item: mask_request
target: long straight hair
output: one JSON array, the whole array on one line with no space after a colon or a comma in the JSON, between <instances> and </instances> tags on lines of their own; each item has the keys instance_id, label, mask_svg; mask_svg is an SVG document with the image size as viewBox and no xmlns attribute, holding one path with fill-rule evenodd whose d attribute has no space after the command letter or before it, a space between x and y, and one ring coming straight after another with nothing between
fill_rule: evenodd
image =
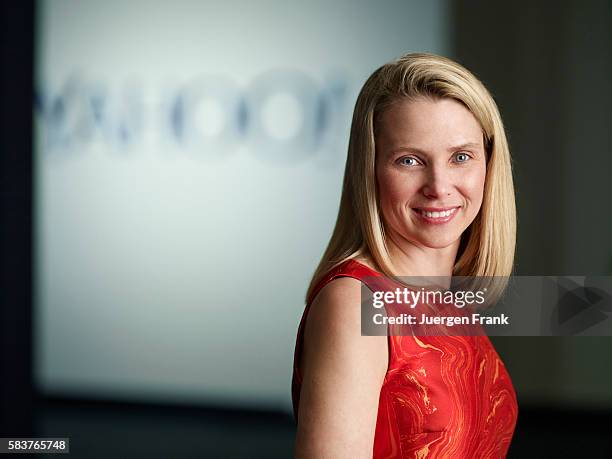
<instances>
[{"instance_id":1,"label":"long straight hair","mask_svg":"<svg viewBox=\"0 0 612 459\"><path fill-rule=\"evenodd\" d=\"M461 242L453 270L453 276L510 276L513 267L516 236L516 209L509 148L500 114L493 98L481 82L468 70L448 58L426 53L414 53L405 55L380 67L368 78L358 96L353 115L338 216L330 241L312 278L306 294L306 303L310 302L317 284L328 272L346 260L369 254L377 270L386 276L394 277L399 275L387 249L384 228L378 206L375 167L375 133L381 113L391 104L400 99L412 99L420 96L432 98L451 98L463 104L481 124L487 158L487 167L482 204L478 215L461 237ZM505 282L498 292L489 292L494 297L501 295Z\"/></svg>"}]
</instances>

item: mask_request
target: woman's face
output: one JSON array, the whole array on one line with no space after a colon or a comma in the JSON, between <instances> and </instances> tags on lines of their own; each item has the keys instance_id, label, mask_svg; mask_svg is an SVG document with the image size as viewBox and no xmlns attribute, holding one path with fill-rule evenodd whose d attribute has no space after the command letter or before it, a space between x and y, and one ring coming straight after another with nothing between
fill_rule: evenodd
<instances>
[{"instance_id":1,"label":"woman's face","mask_svg":"<svg viewBox=\"0 0 612 459\"><path fill-rule=\"evenodd\" d=\"M420 247L443 248L455 243L476 217L482 202L486 171L486 159L481 126L469 110L459 102L449 98L431 99L422 97L410 101L398 100L382 113L377 127L376 146L376 172L381 211L387 232L391 231L393 236L402 238Z\"/></svg>"}]
</instances>

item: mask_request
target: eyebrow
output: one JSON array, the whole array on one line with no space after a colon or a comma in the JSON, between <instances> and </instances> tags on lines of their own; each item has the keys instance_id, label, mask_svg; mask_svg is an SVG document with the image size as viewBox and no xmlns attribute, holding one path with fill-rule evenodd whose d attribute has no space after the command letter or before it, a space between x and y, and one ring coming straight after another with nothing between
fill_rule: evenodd
<instances>
[{"instance_id":1,"label":"eyebrow","mask_svg":"<svg viewBox=\"0 0 612 459\"><path fill-rule=\"evenodd\" d=\"M463 149L476 148L482 148L483 146L482 144L474 142L468 142L457 145L448 148L448 151L454 151ZM415 147L406 146L397 148L391 150L391 153L396 153L405 151L410 152L415 152L421 154L426 154L425 150Z\"/></svg>"}]
</instances>

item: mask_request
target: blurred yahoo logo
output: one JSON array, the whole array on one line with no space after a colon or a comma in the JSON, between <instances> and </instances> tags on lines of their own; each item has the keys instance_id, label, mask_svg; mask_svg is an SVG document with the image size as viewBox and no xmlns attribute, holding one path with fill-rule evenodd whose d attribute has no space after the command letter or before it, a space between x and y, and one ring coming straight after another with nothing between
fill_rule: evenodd
<instances>
[{"instance_id":1,"label":"blurred yahoo logo","mask_svg":"<svg viewBox=\"0 0 612 459\"><path fill-rule=\"evenodd\" d=\"M35 94L34 108L42 137L44 151L49 155L77 154L87 150L88 146L100 145L127 154L135 148L150 147L177 149L208 158L224 158L240 145L247 145L257 157L275 163L291 163L311 156L327 146L335 150L346 134L350 114L347 110L347 78L332 78L321 84L302 72L295 70L271 70L254 77L248 86L242 88L228 77L216 75L205 75L166 89L151 89L141 82L134 80L118 85L105 84L74 75L67 79L61 89L54 92L40 88Z\"/></svg>"}]
</instances>

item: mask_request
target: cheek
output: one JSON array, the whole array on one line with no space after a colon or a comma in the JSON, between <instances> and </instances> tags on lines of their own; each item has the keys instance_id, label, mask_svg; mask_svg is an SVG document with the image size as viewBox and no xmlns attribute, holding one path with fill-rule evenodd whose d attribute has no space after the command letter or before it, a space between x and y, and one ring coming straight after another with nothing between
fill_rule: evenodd
<instances>
[{"instance_id":1,"label":"cheek","mask_svg":"<svg viewBox=\"0 0 612 459\"><path fill-rule=\"evenodd\" d=\"M399 174L391 170L384 170L377 173L378 190L381 203L387 206L393 206L398 204L402 206L414 196L418 189L417 185L413 179L408 179L405 174Z\"/></svg>"},{"instance_id":2,"label":"cheek","mask_svg":"<svg viewBox=\"0 0 612 459\"><path fill-rule=\"evenodd\" d=\"M462 193L466 196L479 208L482 202L486 175L486 169L482 168L478 168L471 171L463 177L462 184Z\"/></svg>"}]
</instances>

